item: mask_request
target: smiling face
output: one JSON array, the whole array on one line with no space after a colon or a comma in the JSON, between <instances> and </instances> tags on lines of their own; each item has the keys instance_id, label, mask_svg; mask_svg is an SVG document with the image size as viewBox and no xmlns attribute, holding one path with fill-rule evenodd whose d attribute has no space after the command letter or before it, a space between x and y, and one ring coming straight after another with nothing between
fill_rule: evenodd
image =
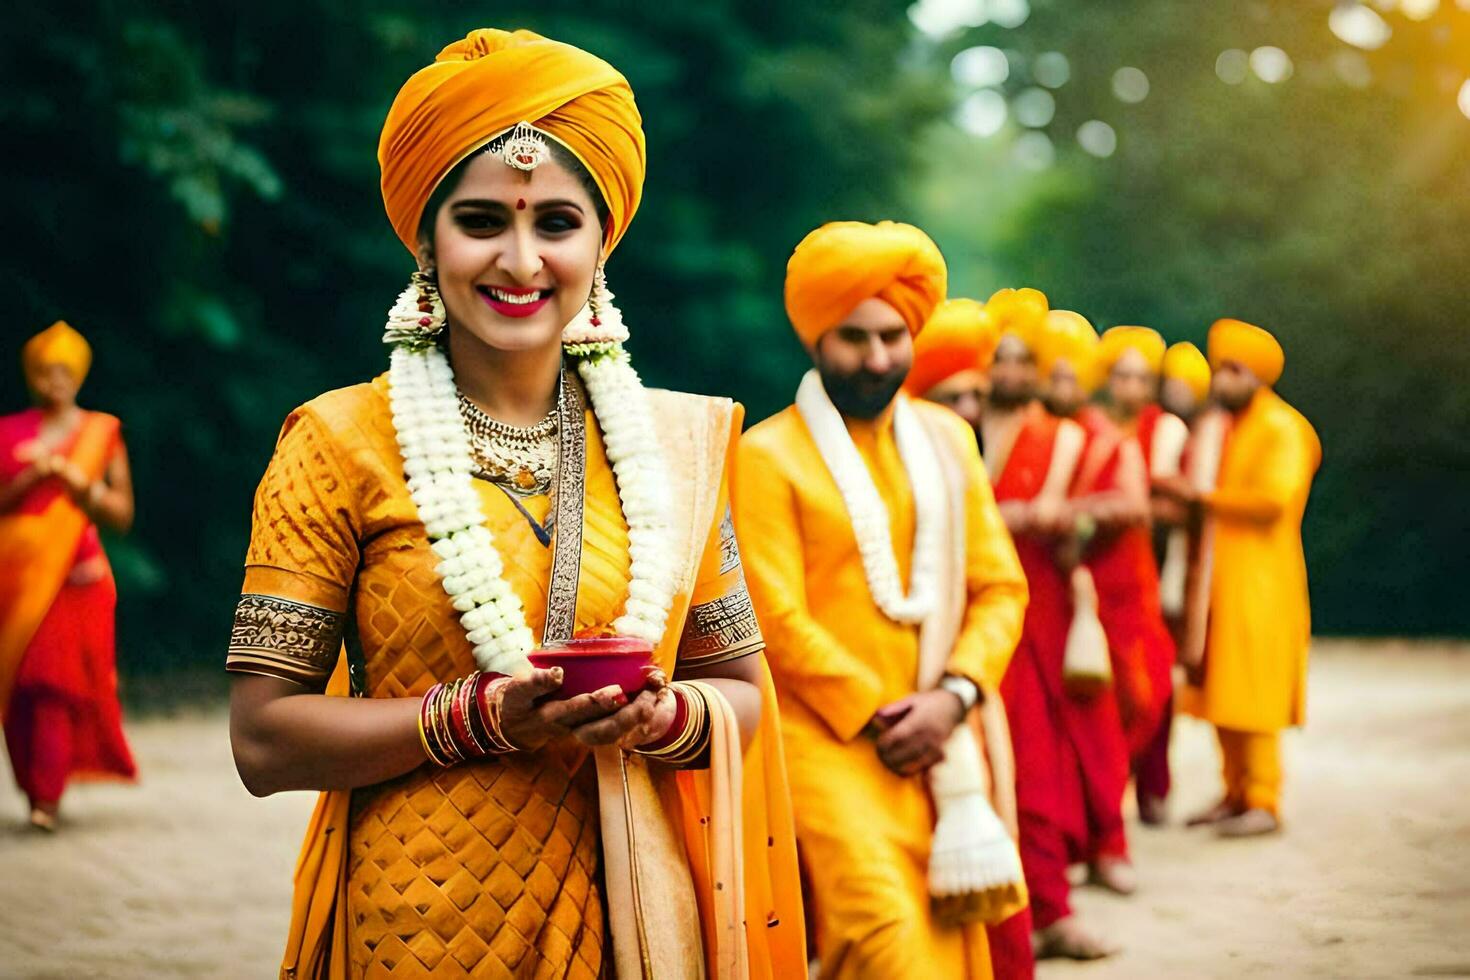
<instances>
[{"instance_id":1,"label":"smiling face","mask_svg":"<svg viewBox=\"0 0 1470 980\"><path fill-rule=\"evenodd\" d=\"M504 164L496 153L479 153L461 168L461 178L444 199L433 219L433 240L421 243L420 263L435 270L450 329L465 331L488 346L503 351L533 350L559 343L562 330L587 302L604 238L593 199L578 176L554 156L527 174Z\"/></svg>"}]
</instances>

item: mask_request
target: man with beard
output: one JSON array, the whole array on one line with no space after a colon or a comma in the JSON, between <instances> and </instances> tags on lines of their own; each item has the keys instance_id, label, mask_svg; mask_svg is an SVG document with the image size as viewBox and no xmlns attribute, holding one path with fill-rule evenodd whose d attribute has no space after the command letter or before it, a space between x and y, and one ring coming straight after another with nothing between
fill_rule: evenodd
<instances>
[{"instance_id":1,"label":"man with beard","mask_svg":"<svg viewBox=\"0 0 1470 980\"><path fill-rule=\"evenodd\" d=\"M1162 825L1169 782L1167 755L1172 715L1172 674L1176 650L1163 616L1158 567L1149 528L1131 524L1096 542L1089 562L1099 591L1100 612L1111 642L1135 647L1134 659L1141 659L1149 684L1149 697L1124 719L1140 819L1146 825ZM1105 412L1109 421L1138 446L1149 486L1179 477L1188 430L1182 419L1163 410L1157 400L1160 371L1167 347L1161 335L1147 327L1117 326L1106 331L1099 346L1097 370L1106 379L1106 407L1086 410Z\"/></svg>"},{"instance_id":2,"label":"man with beard","mask_svg":"<svg viewBox=\"0 0 1470 980\"><path fill-rule=\"evenodd\" d=\"M1232 417L1214 490L1200 493L1181 480L1177 494L1213 521L1213 569L1202 683L1181 692L1183 708L1215 725L1222 752L1225 789L1222 801L1193 822L1214 824L1220 835L1239 838L1278 830L1281 775L1279 737L1281 729L1303 723L1310 626L1309 599L1300 527L1313 478L1321 460L1321 444L1311 424L1272 389L1285 367L1282 347L1268 331L1237 320L1223 319L1211 326L1208 345L1214 398Z\"/></svg>"},{"instance_id":3,"label":"man with beard","mask_svg":"<svg viewBox=\"0 0 1470 980\"><path fill-rule=\"evenodd\" d=\"M1031 595L1019 644L1001 687L1015 750L1021 851L1029 891L1037 956L1094 959L1110 955L1114 947L1081 923L1069 905L1068 864L1090 856L1093 801L1098 795L1091 787L1099 724L1093 717L1111 698L1075 699L1063 686L1063 662L1072 610L1071 586L1057 556L1071 529L1067 498L1086 437L1077 423L1050 415L1037 399L1037 364L1034 352L1049 316L1045 297L1035 290L1007 290L993 295L986 306L1002 333L990 371L990 392L981 427L987 465L1003 517L1014 539ZM1107 721L1116 729L1116 708Z\"/></svg>"},{"instance_id":4,"label":"man with beard","mask_svg":"<svg viewBox=\"0 0 1470 980\"><path fill-rule=\"evenodd\" d=\"M937 247L919 230L904 224L841 222L820 227L801 242L788 263L785 299L789 317L814 364L798 390L795 404L752 428L739 443L733 497L753 600L763 627L779 696L800 851L809 886L822 977L981 978L992 976L984 923L1010 916L1026 903L1019 858L987 791L987 783L1004 793L1008 780L975 723L977 702L994 697L1020 632L1026 587L968 428L952 412L898 394L913 359L913 339L944 295L946 271Z\"/></svg>"}]
</instances>

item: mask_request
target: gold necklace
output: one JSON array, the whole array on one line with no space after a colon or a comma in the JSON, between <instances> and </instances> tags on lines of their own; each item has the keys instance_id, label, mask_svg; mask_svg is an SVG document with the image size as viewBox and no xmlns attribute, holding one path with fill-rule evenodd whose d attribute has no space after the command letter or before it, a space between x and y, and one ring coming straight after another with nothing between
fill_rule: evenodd
<instances>
[{"instance_id":1,"label":"gold necklace","mask_svg":"<svg viewBox=\"0 0 1470 980\"><path fill-rule=\"evenodd\" d=\"M477 477L496 484L519 496L535 496L549 493L555 478L558 441L560 408L565 395L565 374L559 379L557 401L546 417L531 426L517 427L494 419L472 402L462 391L458 393L458 407L468 433Z\"/></svg>"}]
</instances>

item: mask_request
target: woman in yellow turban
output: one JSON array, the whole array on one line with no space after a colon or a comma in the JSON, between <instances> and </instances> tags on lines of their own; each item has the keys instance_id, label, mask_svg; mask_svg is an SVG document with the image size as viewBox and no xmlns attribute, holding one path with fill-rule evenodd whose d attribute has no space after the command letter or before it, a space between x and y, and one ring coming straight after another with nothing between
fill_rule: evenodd
<instances>
[{"instance_id":1,"label":"woman in yellow turban","mask_svg":"<svg viewBox=\"0 0 1470 980\"><path fill-rule=\"evenodd\" d=\"M627 335L602 271L637 209L645 166L640 116L625 78L595 55L526 31L474 30L405 83L388 115L379 148L385 210L419 267L387 318L390 370L372 382L320 395L289 415L256 498L254 525L229 653L234 754L244 782L258 796L294 788L323 790L301 857L283 976L794 976L805 970L802 915L774 698L728 512L725 467L743 412L730 401L644 389L621 344Z\"/></svg>"},{"instance_id":2,"label":"woman in yellow turban","mask_svg":"<svg viewBox=\"0 0 1470 980\"><path fill-rule=\"evenodd\" d=\"M132 523L133 498L127 457L116 417L80 408L75 399L91 365L91 348L81 334L61 320L29 340L22 351L25 376L36 403L35 408L0 418L0 709L13 772L31 804L30 824L42 830L54 830L59 802L69 777L134 778L135 766L122 732L116 688L114 636L115 583L98 535L98 524L122 532Z\"/></svg>"}]
</instances>

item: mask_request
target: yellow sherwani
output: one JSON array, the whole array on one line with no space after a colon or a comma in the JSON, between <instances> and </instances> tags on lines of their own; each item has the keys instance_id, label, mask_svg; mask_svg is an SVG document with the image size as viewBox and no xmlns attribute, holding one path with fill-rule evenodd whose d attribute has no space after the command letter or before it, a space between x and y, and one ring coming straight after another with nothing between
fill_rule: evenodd
<instances>
[{"instance_id":1,"label":"yellow sherwani","mask_svg":"<svg viewBox=\"0 0 1470 980\"><path fill-rule=\"evenodd\" d=\"M1214 519L1213 569L1203 686L1184 690L1182 708L1215 724L1221 747L1226 802L1238 808L1279 812L1281 773L1278 738L1280 729L1303 723L1311 614L1300 528L1311 484L1321 458L1320 440L1306 419L1271 390L1263 388L1235 421L1223 453L1217 487L1203 501Z\"/></svg>"},{"instance_id":2,"label":"yellow sherwani","mask_svg":"<svg viewBox=\"0 0 1470 980\"><path fill-rule=\"evenodd\" d=\"M1205 680L1193 708L1197 714L1220 727L1266 734L1304 721L1306 670L1311 618L1300 527L1311 484L1322 454L1319 439L1306 419L1271 390L1264 388L1236 419L1224 450L1217 487L1204 501L1216 521Z\"/></svg>"},{"instance_id":3,"label":"yellow sherwani","mask_svg":"<svg viewBox=\"0 0 1470 980\"><path fill-rule=\"evenodd\" d=\"M934 810L923 777L902 778L885 769L864 729L878 708L916 691L919 628L887 620L871 598L847 509L800 415L792 406L748 431L738 446L733 498L750 588L763 629L778 692L799 844L812 888L822 977L931 979L991 976L984 926L943 929L930 916L926 871L934 822ZM970 678L988 692L996 692L1020 633L1026 598L1025 580L968 427L946 409L919 401L912 406L954 444L935 448L965 461L968 607L947 671ZM912 492L898 452L890 413L875 422L849 421L848 428L887 508L899 571L906 583L910 572L915 520Z\"/></svg>"}]
</instances>

